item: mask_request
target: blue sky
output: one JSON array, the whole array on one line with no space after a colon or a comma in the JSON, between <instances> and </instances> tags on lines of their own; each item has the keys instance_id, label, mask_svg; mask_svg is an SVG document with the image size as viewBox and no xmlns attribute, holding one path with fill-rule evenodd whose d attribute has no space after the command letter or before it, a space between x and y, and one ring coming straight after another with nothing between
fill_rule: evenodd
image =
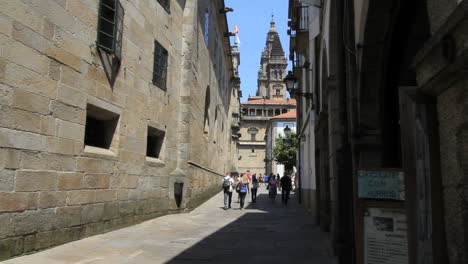
<instances>
[{"instance_id":1,"label":"blue sky","mask_svg":"<svg viewBox=\"0 0 468 264\"><path fill-rule=\"evenodd\" d=\"M228 12L228 20L230 31L234 31L234 24L237 24L239 29L239 36L241 43L240 48L241 64L239 68L241 81L241 87L243 94L241 101L247 101L249 94L254 96L257 88L257 74L260 64L260 57L264 47L268 30L269 30L272 12L274 15L277 30L280 37L287 59L289 55L289 37L287 34L287 20L288 0L225 0L226 6L234 9L234 12ZM231 42L234 43L235 37L231 37Z\"/></svg>"}]
</instances>

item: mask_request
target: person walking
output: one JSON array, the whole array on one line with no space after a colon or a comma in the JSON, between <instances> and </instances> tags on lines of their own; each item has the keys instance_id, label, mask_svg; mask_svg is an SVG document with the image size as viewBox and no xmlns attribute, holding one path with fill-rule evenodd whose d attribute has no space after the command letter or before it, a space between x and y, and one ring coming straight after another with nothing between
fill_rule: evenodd
<instances>
[{"instance_id":1,"label":"person walking","mask_svg":"<svg viewBox=\"0 0 468 264\"><path fill-rule=\"evenodd\" d=\"M257 190L259 185L259 181L258 181L257 177L254 176L252 180L251 195L252 203L256 203L257 194Z\"/></svg>"},{"instance_id":2,"label":"person walking","mask_svg":"<svg viewBox=\"0 0 468 264\"><path fill-rule=\"evenodd\" d=\"M239 184L240 188L239 186L240 205L240 209L243 210L244 210L245 199L247 194L248 192L249 194L249 180L245 174L244 177L243 175Z\"/></svg>"},{"instance_id":3,"label":"person walking","mask_svg":"<svg viewBox=\"0 0 468 264\"><path fill-rule=\"evenodd\" d=\"M244 173L240 173L242 174L238 175L237 180L236 178L235 185L236 191L238 195L237 196L238 200L237 198L237 203L240 203L240 183L243 176L244 178Z\"/></svg>"},{"instance_id":4,"label":"person walking","mask_svg":"<svg viewBox=\"0 0 468 264\"><path fill-rule=\"evenodd\" d=\"M286 206L289 199L290 192L292 188L292 181L290 177L287 174L283 176L280 181L280 186L282 194L282 201Z\"/></svg>"},{"instance_id":5,"label":"person walking","mask_svg":"<svg viewBox=\"0 0 468 264\"><path fill-rule=\"evenodd\" d=\"M231 208L232 194L233 190L234 180L231 176L230 173L227 173L225 177L223 179L222 185L224 193L224 210Z\"/></svg>"},{"instance_id":6,"label":"person walking","mask_svg":"<svg viewBox=\"0 0 468 264\"><path fill-rule=\"evenodd\" d=\"M273 174L269 180L268 184L269 196L272 201L272 203L275 199L277 194L278 182L276 179L276 178Z\"/></svg>"}]
</instances>

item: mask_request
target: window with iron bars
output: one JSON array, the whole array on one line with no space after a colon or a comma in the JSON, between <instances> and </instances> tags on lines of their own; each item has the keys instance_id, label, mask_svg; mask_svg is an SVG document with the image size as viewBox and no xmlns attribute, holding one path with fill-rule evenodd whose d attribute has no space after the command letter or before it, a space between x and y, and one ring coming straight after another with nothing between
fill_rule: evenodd
<instances>
[{"instance_id":1,"label":"window with iron bars","mask_svg":"<svg viewBox=\"0 0 468 264\"><path fill-rule=\"evenodd\" d=\"M163 8L169 13L170 13L170 0L158 0L158 1Z\"/></svg>"},{"instance_id":2,"label":"window with iron bars","mask_svg":"<svg viewBox=\"0 0 468 264\"><path fill-rule=\"evenodd\" d=\"M154 85L158 86L161 90L166 90L167 69L168 53L166 49L157 41L155 39L154 54L153 75L153 79L152 81Z\"/></svg>"},{"instance_id":3,"label":"window with iron bars","mask_svg":"<svg viewBox=\"0 0 468 264\"><path fill-rule=\"evenodd\" d=\"M124 10L119 0L100 0L99 9L98 30L97 43L97 47L102 50L113 55L121 62L122 41L123 27Z\"/></svg>"}]
</instances>

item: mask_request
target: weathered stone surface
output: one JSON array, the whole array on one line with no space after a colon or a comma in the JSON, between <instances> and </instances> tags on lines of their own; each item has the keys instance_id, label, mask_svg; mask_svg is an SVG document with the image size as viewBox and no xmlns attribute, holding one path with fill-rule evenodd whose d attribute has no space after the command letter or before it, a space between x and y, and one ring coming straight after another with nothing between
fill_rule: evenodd
<instances>
[{"instance_id":1,"label":"weathered stone surface","mask_svg":"<svg viewBox=\"0 0 468 264\"><path fill-rule=\"evenodd\" d=\"M44 48L45 41L43 37L41 35L20 23L16 21L13 24L13 30L12 34L13 38L23 44L40 52L43 52Z\"/></svg>"},{"instance_id":2,"label":"weathered stone surface","mask_svg":"<svg viewBox=\"0 0 468 264\"><path fill-rule=\"evenodd\" d=\"M57 186L57 173L50 171L39 171L25 170L21 170L16 172L16 178L15 191L29 191L52 190L56 190Z\"/></svg>"},{"instance_id":3,"label":"weathered stone surface","mask_svg":"<svg viewBox=\"0 0 468 264\"><path fill-rule=\"evenodd\" d=\"M56 228L62 228L76 226L81 224L81 216L82 206L69 206L65 207L61 207L57 208L56 213L57 217L56 222Z\"/></svg>"},{"instance_id":4,"label":"weathered stone surface","mask_svg":"<svg viewBox=\"0 0 468 264\"><path fill-rule=\"evenodd\" d=\"M67 205L76 205L93 203L95 200L95 191L91 190L81 190L79 191L70 191L67 200Z\"/></svg>"},{"instance_id":5,"label":"weathered stone surface","mask_svg":"<svg viewBox=\"0 0 468 264\"><path fill-rule=\"evenodd\" d=\"M81 173L75 173L71 172L73 173L59 173L58 178L58 184L57 188L60 190L78 190L83 188L83 174Z\"/></svg>"},{"instance_id":6,"label":"weathered stone surface","mask_svg":"<svg viewBox=\"0 0 468 264\"><path fill-rule=\"evenodd\" d=\"M102 189L109 188L109 184L110 174L101 173L99 174L85 174L84 179L84 186L85 188L94 189Z\"/></svg>"},{"instance_id":7,"label":"weathered stone surface","mask_svg":"<svg viewBox=\"0 0 468 264\"><path fill-rule=\"evenodd\" d=\"M2 213L4 214L0 214L0 239L3 239L9 236L13 235L13 227L11 221L11 214L9 213Z\"/></svg>"},{"instance_id":8,"label":"weathered stone surface","mask_svg":"<svg viewBox=\"0 0 468 264\"><path fill-rule=\"evenodd\" d=\"M62 138L74 140L79 142L83 141L84 137L85 129L84 125L66 121L62 120L57 120L57 136Z\"/></svg>"},{"instance_id":9,"label":"weathered stone surface","mask_svg":"<svg viewBox=\"0 0 468 264\"><path fill-rule=\"evenodd\" d=\"M6 63L4 71L4 83L12 86L25 89L35 93L43 95L50 98L56 98L57 89L56 85L56 81L49 78L45 76L20 66L16 64L10 63Z\"/></svg>"},{"instance_id":10,"label":"weathered stone surface","mask_svg":"<svg viewBox=\"0 0 468 264\"><path fill-rule=\"evenodd\" d=\"M54 117L58 118L62 120L69 121L73 123L82 124L80 125L85 125L86 119L86 113L83 109L77 108L76 107L65 104L59 101L52 101L50 104L50 111Z\"/></svg>"},{"instance_id":11,"label":"weathered stone surface","mask_svg":"<svg viewBox=\"0 0 468 264\"><path fill-rule=\"evenodd\" d=\"M81 109L85 109L86 107L86 96L84 92L73 88L63 83L60 83L58 89L58 95L57 99L67 104L77 107Z\"/></svg>"},{"instance_id":12,"label":"weathered stone surface","mask_svg":"<svg viewBox=\"0 0 468 264\"><path fill-rule=\"evenodd\" d=\"M28 132L15 130L4 128L0 128L0 146L6 147L10 147L24 149L35 150L39 150L46 151L46 138L40 135Z\"/></svg>"},{"instance_id":13,"label":"weathered stone surface","mask_svg":"<svg viewBox=\"0 0 468 264\"><path fill-rule=\"evenodd\" d=\"M66 202L67 194L66 192L57 191L54 191L50 192L40 192L39 195L38 207L41 208L52 208L56 207L65 206Z\"/></svg>"},{"instance_id":14,"label":"weathered stone surface","mask_svg":"<svg viewBox=\"0 0 468 264\"><path fill-rule=\"evenodd\" d=\"M10 192L14 190L15 177L15 173L13 170L1 169L0 170L0 191L5 192Z\"/></svg>"},{"instance_id":15,"label":"weathered stone surface","mask_svg":"<svg viewBox=\"0 0 468 264\"><path fill-rule=\"evenodd\" d=\"M29 195L26 193L20 193L0 192L0 211L2 212L15 211L21 211L25 210L29 208Z\"/></svg>"},{"instance_id":16,"label":"weathered stone surface","mask_svg":"<svg viewBox=\"0 0 468 264\"><path fill-rule=\"evenodd\" d=\"M81 59L70 53L58 47L50 46L45 49L45 54L50 57L70 67L79 72L81 71L81 63L82 63Z\"/></svg>"},{"instance_id":17,"label":"weathered stone surface","mask_svg":"<svg viewBox=\"0 0 468 264\"><path fill-rule=\"evenodd\" d=\"M112 161L93 158L83 157L79 157L77 163L78 171L84 171L88 173L111 173L113 170L114 166L114 162Z\"/></svg>"},{"instance_id":18,"label":"weathered stone surface","mask_svg":"<svg viewBox=\"0 0 468 264\"><path fill-rule=\"evenodd\" d=\"M55 221L55 209L44 209L42 210L37 210L25 211L21 213L17 213L13 215L12 220L15 234L18 235L30 234L31 233L51 230L53 228Z\"/></svg>"},{"instance_id":19,"label":"weathered stone surface","mask_svg":"<svg viewBox=\"0 0 468 264\"><path fill-rule=\"evenodd\" d=\"M107 220L114 219L119 217L119 203L117 202L113 202L109 203L105 203L104 206L103 216L103 220Z\"/></svg>"},{"instance_id":20,"label":"weathered stone surface","mask_svg":"<svg viewBox=\"0 0 468 264\"><path fill-rule=\"evenodd\" d=\"M32 234L30 235L24 236L24 252L28 252L33 251L37 248L35 246L36 242L36 234Z\"/></svg>"},{"instance_id":21,"label":"weathered stone surface","mask_svg":"<svg viewBox=\"0 0 468 264\"><path fill-rule=\"evenodd\" d=\"M50 113L49 108L50 99L30 92L25 90L19 89L15 89L13 96L13 106L21 109L46 115Z\"/></svg>"},{"instance_id":22,"label":"weathered stone surface","mask_svg":"<svg viewBox=\"0 0 468 264\"><path fill-rule=\"evenodd\" d=\"M41 126L40 122L37 121L40 120L40 115L30 112L15 108L7 107L6 106L1 108L0 117L1 117L0 121L0 125L7 127L13 128L19 130L38 133L40 132Z\"/></svg>"},{"instance_id":23,"label":"weathered stone surface","mask_svg":"<svg viewBox=\"0 0 468 264\"><path fill-rule=\"evenodd\" d=\"M83 206L81 214L81 224L86 224L90 223L99 222L102 218L104 210L104 204L100 203L102 204L95 204L87 205Z\"/></svg>"},{"instance_id":24,"label":"weathered stone surface","mask_svg":"<svg viewBox=\"0 0 468 264\"><path fill-rule=\"evenodd\" d=\"M96 202L107 202L116 200L116 190L96 190L95 195L96 195L96 199L95 197Z\"/></svg>"},{"instance_id":25,"label":"weathered stone surface","mask_svg":"<svg viewBox=\"0 0 468 264\"><path fill-rule=\"evenodd\" d=\"M23 242L24 242L22 237L18 237L14 238L10 238L2 240L0 240L0 261L6 259L10 258L10 257L22 254L24 250L23 249Z\"/></svg>"},{"instance_id":26,"label":"weathered stone surface","mask_svg":"<svg viewBox=\"0 0 468 264\"><path fill-rule=\"evenodd\" d=\"M67 139L54 137L48 137L46 142L47 148L49 152L62 154L69 155L77 155L82 152L83 147L82 143L74 141L74 140Z\"/></svg>"}]
</instances>

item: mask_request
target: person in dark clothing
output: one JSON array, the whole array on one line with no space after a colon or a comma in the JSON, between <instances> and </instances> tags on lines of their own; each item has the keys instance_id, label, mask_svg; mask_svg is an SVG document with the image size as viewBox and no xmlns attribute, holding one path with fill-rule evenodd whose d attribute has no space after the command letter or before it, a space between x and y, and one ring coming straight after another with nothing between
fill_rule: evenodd
<instances>
[{"instance_id":1,"label":"person in dark clothing","mask_svg":"<svg viewBox=\"0 0 468 264\"><path fill-rule=\"evenodd\" d=\"M258 185L259 187L258 179L254 176L252 180L251 195L251 197L252 203L256 203L257 193Z\"/></svg>"},{"instance_id":2,"label":"person in dark clothing","mask_svg":"<svg viewBox=\"0 0 468 264\"><path fill-rule=\"evenodd\" d=\"M282 201L286 206L289 199L289 195L292 188L292 181L289 175L284 175L280 180L280 186L282 193Z\"/></svg>"}]
</instances>

